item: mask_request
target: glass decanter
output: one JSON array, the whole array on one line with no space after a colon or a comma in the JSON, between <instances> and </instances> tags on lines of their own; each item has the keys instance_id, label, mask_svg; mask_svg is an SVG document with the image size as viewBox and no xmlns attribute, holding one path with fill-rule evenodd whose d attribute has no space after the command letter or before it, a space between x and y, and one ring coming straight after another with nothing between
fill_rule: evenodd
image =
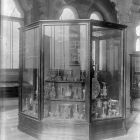
<instances>
[{"instance_id":1,"label":"glass decanter","mask_svg":"<svg viewBox=\"0 0 140 140\"><path fill-rule=\"evenodd\" d=\"M50 92L50 98L52 99L56 98L56 93L54 84L53 82L52 88Z\"/></svg>"}]
</instances>

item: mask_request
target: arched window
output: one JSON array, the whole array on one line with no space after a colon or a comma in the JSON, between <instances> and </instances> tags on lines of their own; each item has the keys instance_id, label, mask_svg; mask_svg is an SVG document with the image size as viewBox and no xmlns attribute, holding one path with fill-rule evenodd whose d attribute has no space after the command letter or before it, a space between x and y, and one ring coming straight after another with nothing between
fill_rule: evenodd
<instances>
[{"instance_id":1,"label":"arched window","mask_svg":"<svg viewBox=\"0 0 140 140\"><path fill-rule=\"evenodd\" d=\"M74 19L78 18L78 15L76 10L72 7L68 7L64 8L60 17L58 18L61 20Z\"/></svg>"},{"instance_id":2,"label":"arched window","mask_svg":"<svg viewBox=\"0 0 140 140\"><path fill-rule=\"evenodd\" d=\"M23 19L23 14L19 7L20 6L16 3L15 5L15 0L2 0L2 15L8 16L11 17L17 17L21 18L22 17Z\"/></svg>"},{"instance_id":3,"label":"arched window","mask_svg":"<svg viewBox=\"0 0 140 140\"><path fill-rule=\"evenodd\" d=\"M140 26L139 24L136 28L136 37L137 35L136 44L136 51L140 51Z\"/></svg>"},{"instance_id":4,"label":"arched window","mask_svg":"<svg viewBox=\"0 0 140 140\"><path fill-rule=\"evenodd\" d=\"M99 12L95 11L92 13L91 12L90 19L99 20L103 20L103 18L101 14Z\"/></svg>"},{"instance_id":5,"label":"arched window","mask_svg":"<svg viewBox=\"0 0 140 140\"><path fill-rule=\"evenodd\" d=\"M19 68L19 29L23 24L23 14L19 7L18 3L15 3L15 0L2 0L2 11L0 17L1 15L1 37L0 54L0 68L3 69L15 69Z\"/></svg>"}]
</instances>

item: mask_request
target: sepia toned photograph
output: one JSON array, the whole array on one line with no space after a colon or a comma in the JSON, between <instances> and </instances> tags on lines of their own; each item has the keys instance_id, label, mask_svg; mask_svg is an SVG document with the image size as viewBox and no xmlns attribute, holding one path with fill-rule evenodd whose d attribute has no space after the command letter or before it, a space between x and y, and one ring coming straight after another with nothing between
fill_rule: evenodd
<instances>
[{"instance_id":1,"label":"sepia toned photograph","mask_svg":"<svg viewBox=\"0 0 140 140\"><path fill-rule=\"evenodd\" d=\"M0 78L0 140L140 140L140 47L140 0L61 0L1 0L0 3Z\"/></svg>"}]
</instances>

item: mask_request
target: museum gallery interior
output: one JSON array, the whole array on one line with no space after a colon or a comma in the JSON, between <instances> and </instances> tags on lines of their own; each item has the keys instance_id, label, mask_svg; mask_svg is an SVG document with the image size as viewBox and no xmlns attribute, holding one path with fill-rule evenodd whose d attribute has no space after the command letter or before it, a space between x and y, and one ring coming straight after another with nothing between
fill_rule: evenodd
<instances>
[{"instance_id":1,"label":"museum gallery interior","mask_svg":"<svg viewBox=\"0 0 140 140\"><path fill-rule=\"evenodd\" d=\"M1 6L0 55L0 140L93 140L140 140L140 45L140 0L59 0L1 0Z\"/></svg>"}]
</instances>

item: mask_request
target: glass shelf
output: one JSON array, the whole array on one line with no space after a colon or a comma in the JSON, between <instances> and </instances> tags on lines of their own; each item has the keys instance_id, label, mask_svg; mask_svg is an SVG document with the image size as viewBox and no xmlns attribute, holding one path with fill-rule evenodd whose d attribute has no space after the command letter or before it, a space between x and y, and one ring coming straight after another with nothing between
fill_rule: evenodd
<instances>
[{"instance_id":1,"label":"glass shelf","mask_svg":"<svg viewBox=\"0 0 140 140\"><path fill-rule=\"evenodd\" d=\"M122 118L121 115L117 115L119 116L113 116L115 117L108 116L101 118L92 119L92 121L103 121L104 119L104 121L112 119L117 119Z\"/></svg>"},{"instance_id":2,"label":"glass shelf","mask_svg":"<svg viewBox=\"0 0 140 140\"><path fill-rule=\"evenodd\" d=\"M80 100L76 99L78 100L70 99L46 99L45 102L50 101L56 101L60 102L58 101L63 102L85 102L85 100L82 100L78 99Z\"/></svg>"},{"instance_id":3,"label":"glass shelf","mask_svg":"<svg viewBox=\"0 0 140 140\"><path fill-rule=\"evenodd\" d=\"M62 81L50 80L45 80L45 82L60 83L86 83L83 81Z\"/></svg>"}]
</instances>

